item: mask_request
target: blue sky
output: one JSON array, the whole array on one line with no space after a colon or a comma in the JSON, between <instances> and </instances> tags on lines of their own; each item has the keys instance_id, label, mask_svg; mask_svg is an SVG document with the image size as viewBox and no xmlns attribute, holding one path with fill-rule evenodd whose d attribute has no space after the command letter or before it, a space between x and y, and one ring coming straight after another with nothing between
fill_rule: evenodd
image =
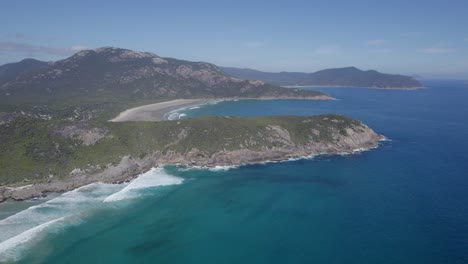
<instances>
[{"instance_id":1,"label":"blue sky","mask_svg":"<svg viewBox=\"0 0 468 264\"><path fill-rule=\"evenodd\" d=\"M389 73L419 74L425 77L451 77L468 78L468 1L447 0L443 1L396 0L390 1L367 0L353 1L298 1L294 0L284 1L173 1L43 1L2 0L0 9L0 64L16 61L29 57L45 60L55 60L65 58L80 49L113 46L142 51L150 51L162 56L190 60L211 62L223 66L245 67L268 71L304 71L309 72L332 67L355 66L364 69L375 69Z\"/></svg>"}]
</instances>

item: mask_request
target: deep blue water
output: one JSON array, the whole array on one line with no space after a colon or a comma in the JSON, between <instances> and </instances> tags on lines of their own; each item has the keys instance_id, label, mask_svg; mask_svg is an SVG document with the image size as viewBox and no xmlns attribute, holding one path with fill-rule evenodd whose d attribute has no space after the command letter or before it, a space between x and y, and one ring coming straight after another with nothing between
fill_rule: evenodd
<instances>
[{"instance_id":1,"label":"deep blue water","mask_svg":"<svg viewBox=\"0 0 468 264\"><path fill-rule=\"evenodd\" d=\"M187 116L214 115L232 115L251 116L287 114L296 115L312 115L324 113L338 113L359 119L391 140L368 152L345 156L323 156L312 159L270 164L251 165L225 171L189 170L171 167L154 174L170 184L174 175L185 181L181 184L139 189L122 201L102 203L102 199L117 191L104 186L94 187L79 194L93 193L95 199L73 210L81 213L61 221L61 225L52 225L14 253L21 255L20 263L83 263L88 262L113 263L392 263L468 263L468 85L455 81L426 81L428 89L412 91L394 91L351 88L312 88L336 96L336 101L299 101L291 100L226 102L187 111Z\"/></svg>"}]
</instances>

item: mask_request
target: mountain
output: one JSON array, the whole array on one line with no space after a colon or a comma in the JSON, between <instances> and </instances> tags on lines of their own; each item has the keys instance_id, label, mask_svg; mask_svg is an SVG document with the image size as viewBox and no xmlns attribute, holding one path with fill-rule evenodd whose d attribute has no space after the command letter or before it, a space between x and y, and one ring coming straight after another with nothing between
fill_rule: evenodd
<instances>
[{"instance_id":1,"label":"mountain","mask_svg":"<svg viewBox=\"0 0 468 264\"><path fill-rule=\"evenodd\" d=\"M281 72L277 73L265 72L249 69L244 69L228 67L222 67L223 71L233 76L244 79L251 79L260 80L277 85L286 85L293 86L297 85L308 86L338 86L361 87L377 88L396 89L406 89L421 88L423 85L412 77L402 75L386 74L373 70L364 71L354 67L336 68L323 70L312 73L290 72Z\"/></svg>"},{"instance_id":2,"label":"mountain","mask_svg":"<svg viewBox=\"0 0 468 264\"><path fill-rule=\"evenodd\" d=\"M163 58L155 54L147 52L138 52L120 48L107 47L94 50L83 50L66 59L48 63L28 60L13 64L2 65L4 75L0 80L0 103L6 103L22 101L35 102L47 102L75 98L83 98L96 101L116 101L134 99L196 98L231 97L285 97L312 98L325 95L317 92L283 88L260 81L244 80L226 74L217 66L204 62L193 62L169 58Z\"/></svg>"},{"instance_id":3,"label":"mountain","mask_svg":"<svg viewBox=\"0 0 468 264\"><path fill-rule=\"evenodd\" d=\"M47 67L48 64L49 63L33 59L25 59L15 63L11 63L0 66L0 84L10 81L14 81L17 78L23 74L30 72L34 72L43 69Z\"/></svg>"}]
</instances>

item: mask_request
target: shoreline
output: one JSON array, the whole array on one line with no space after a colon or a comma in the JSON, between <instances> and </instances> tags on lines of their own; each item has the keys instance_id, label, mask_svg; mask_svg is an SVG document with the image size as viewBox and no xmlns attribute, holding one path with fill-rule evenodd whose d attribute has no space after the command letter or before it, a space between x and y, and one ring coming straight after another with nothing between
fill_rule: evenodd
<instances>
[{"instance_id":1,"label":"shoreline","mask_svg":"<svg viewBox=\"0 0 468 264\"><path fill-rule=\"evenodd\" d=\"M133 108L128 109L120 113L115 117L108 122L143 121L160 121L165 120L165 114L171 111L182 108L190 107L211 102L211 99L176 99L174 100L161 102L140 106Z\"/></svg>"},{"instance_id":2,"label":"shoreline","mask_svg":"<svg viewBox=\"0 0 468 264\"><path fill-rule=\"evenodd\" d=\"M99 171L92 171L82 170L66 179L48 182L37 183L32 185L16 187L0 186L0 203L7 201L23 201L41 197L45 197L52 193L62 193L70 191L86 185L98 182L109 184L120 184L132 181L140 175L152 169L168 165L181 166L186 166L192 169L221 169L231 167L237 167L249 165L286 162L304 159L310 159L315 157L327 155L334 156L344 156L367 151L378 148L380 142L387 141L386 137L374 133L369 141L355 144L351 150L347 147L322 145L311 149L306 146L290 149L286 148L271 149L267 151L260 152L244 149L232 151L220 151L212 155L211 159L192 160L181 154L171 153L165 157L159 152L155 152L143 158L137 158L128 156L124 156L117 165L113 165ZM215 156L228 158L218 160ZM239 157L235 160L231 157Z\"/></svg>"},{"instance_id":3,"label":"shoreline","mask_svg":"<svg viewBox=\"0 0 468 264\"><path fill-rule=\"evenodd\" d=\"M108 121L111 122L145 121L161 121L168 120L168 115L170 112L174 112L192 107L227 101L246 100L336 100L332 96L322 96L308 97L269 97L251 98L247 97L233 98L211 98L189 99L178 99L150 104L136 107L125 110L116 116Z\"/></svg>"},{"instance_id":4,"label":"shoreline","mask_svg":"<svg viewBox=\"0 0 468 264\"><path fill-rule=\"evenodd\" d=\"M182 164L159 164L160 167L169 166L186 167L183 169L190 170L203 170L218 171L222 171L239 168L244 166L253 165L264 165L280 163L297 161L302 160L311 160L315 158L321 157L325 157L330 156L330 157L339 156L345 157L350 155L364 153L378 148L381 142L385 142L392 141L384 136L382 136L376 142L373 146L358 148L348 151L333 153L329 153L325 152L313 154L298 156L290 156L278 159L273 159L255 162L238 164L224 165L214 165L202 166Z\"/></svg>"}]
</instances>

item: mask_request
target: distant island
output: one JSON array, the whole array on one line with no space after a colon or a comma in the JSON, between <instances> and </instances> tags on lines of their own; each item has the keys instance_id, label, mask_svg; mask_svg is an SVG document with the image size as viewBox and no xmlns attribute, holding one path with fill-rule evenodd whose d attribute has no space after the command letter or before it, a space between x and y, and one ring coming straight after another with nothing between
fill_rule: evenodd
<instances>
[{"instance_id":1,"label":"distant island","mask_svg":"<svg viewBox=\"0 0 468 264\"><path fill-rule=\"evenodd\" d=\"M0 117L2 123L0 127L0 176L0 202L8 199L21 200L45 195L49 192L58 192L67 191L94 182L120 183L131 179L153 167L164 164L171 164L203 166L228 166L280 160L320 154L350 153L357 149L374 147L382 137L359 121L338 115L324 115L308 117L286 116L279 116L248 118L232 117L203 117L190 119L158 122L90 122L52 121L20 116L4 116Z\"/></svg>"},{"instance_id":2,"label":"distant island","mask_svg":"<svg viewBox=\"0 0 468 264\"><path fill-rule=\"evenodd\" d=\"M261 80L267 83L284 86L326 86L361 87L383 89L416 89L424 87L419 81L410 76L386 74L373 70L364 71L354 67L336 68L323 70L312 73L290 72L280 72L276 73L270 72L264 72L251 69L247 69L228 67L222 67L222 70L228 74L244 79L248 79Z\"/></svg>"}]
</instances>

